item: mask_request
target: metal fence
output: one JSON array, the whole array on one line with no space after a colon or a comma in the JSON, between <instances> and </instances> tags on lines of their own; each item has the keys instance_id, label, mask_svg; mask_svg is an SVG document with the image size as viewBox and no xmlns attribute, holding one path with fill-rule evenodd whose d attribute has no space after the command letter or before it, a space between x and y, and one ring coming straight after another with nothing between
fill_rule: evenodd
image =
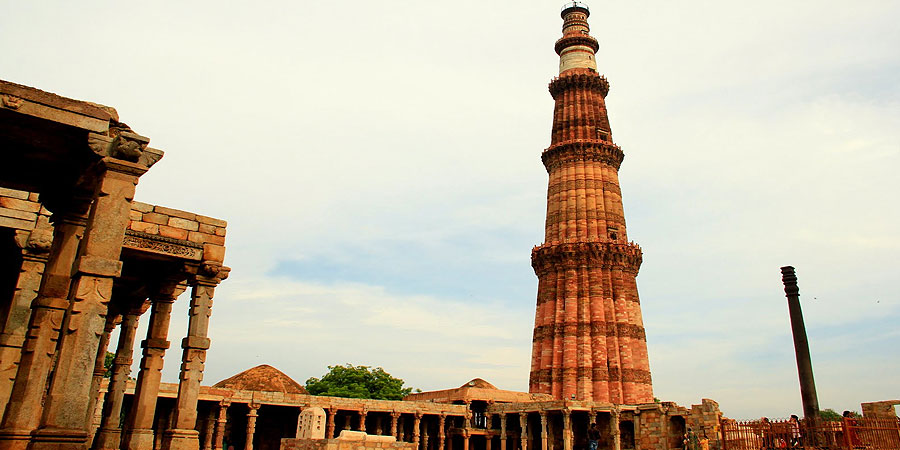
<instances>
[{"instance_id":1,"label":"metal fence","mask_svg":"<svg viewBox=\"0 0 900 450\"><path fill-rule=\"evenodd\" d=\"M837 421L817 421L763 420L745 421L723 420L720 427L723 450L768 450L791 449L852 450L900 450L900 419L845 418Z\"/></svg>"}]
</instances>

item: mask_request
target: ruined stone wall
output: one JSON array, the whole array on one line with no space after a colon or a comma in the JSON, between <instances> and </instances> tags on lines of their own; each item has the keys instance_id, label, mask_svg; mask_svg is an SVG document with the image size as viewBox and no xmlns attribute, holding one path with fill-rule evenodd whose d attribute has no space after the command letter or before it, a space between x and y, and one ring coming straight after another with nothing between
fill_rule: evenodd
<instances>
[{"instance_id":1,"label":"ruined stone wall","mask_svg":"<svg viewBox=\"0 0 900 450\"><path fill-rule=\"evenodd\" d=\"M690 413L686 420L687 426L691 428L701 437L704 435L709 439L709 446L710 450L721 449L721 444L720 421L722 417L718 403L710 399L702 399L700 404L691 406Z\"/></svg>"},{"instance_id":2,"label":"ruined stone wall","mask_svg":"<svg viewBox=\"0 0 900 450\"><path fill-rule=\"evenodd\" d=\"M900 405L900 400L889 400L885 401L861 403L862 413L865 418L884 419L896 419L897 415L895 409L895 405Z\"/></svg>"},{"instance_id":3,"label":"ruined stone wall","mask_svg":"<svg viewBox=\"0 0 900 450\"><path fill-rule=\"evenodd\" d=\"M387 436L371 436L361 432L345 431L341 431L341 436L336 439L290 439L286 438L281 441L281 450L414 450L419 446L415 443L399 442L395 441L393 437Z\"/></svg>"},{"instance_id":4,"label":"ruined stone wall","mask_svg":"<svg viewBox=\"0 0 900 450\"><path fill-rule=\"evenodd\" d=\"M640 416L640 422L639 437L637 440L637 446L642 450L668 450L665 421L669 419L658 409L652 409L650 410L642 410Z\"/></svg>"}]
</instances>

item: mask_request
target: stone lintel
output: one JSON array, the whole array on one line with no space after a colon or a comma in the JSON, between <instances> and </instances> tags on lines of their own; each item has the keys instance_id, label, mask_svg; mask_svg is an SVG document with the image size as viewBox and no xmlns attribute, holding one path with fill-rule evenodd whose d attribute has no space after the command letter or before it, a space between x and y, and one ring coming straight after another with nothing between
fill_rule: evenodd
<instances>
[{"instance_id":1,"label":"stone lintel","mask_svg":"<svg viewBox=\"0 0 900 450\"><path fill-rule=\"evenodd\" d=\"M110 121L118 121L118 115L113 108L86 102L70 99L34 88L0 80L0 108L12 110L22 114L100 133L108 132Z\"/></svg>"},{"instance_id":2,"label":"stone lintel","mask_svg":"<svg viewBox=\"0 0 900 450\"><path fill-rule=\"evenodd\" d=\"M139 232L132 230L126 230L123 247L135 250L180 258L195 261L202 261L204 252L203 245L184 240L165 237L157 235Z\"/></svg>"}]
</instances>

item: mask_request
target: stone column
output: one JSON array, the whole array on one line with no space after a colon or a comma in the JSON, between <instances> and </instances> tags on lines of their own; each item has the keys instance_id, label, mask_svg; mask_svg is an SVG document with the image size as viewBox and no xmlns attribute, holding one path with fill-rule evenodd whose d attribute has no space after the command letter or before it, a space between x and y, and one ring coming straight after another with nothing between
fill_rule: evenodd
<instances>
[{"instance_id":1,"label":"stone column","mask_svg":"<svg viewBox=\"0 0 900 450\"><path fill-rule=\"evenodd\" d=\"M391 417L390 434L396 438L398 437L398 420L400 416L400 413L396 411L391 411Z\"/></svg>"},{"instance_id":2,"label":"stone column","mask_svg":"<svg viewBox=\"0 0 900 450\"><path fill-rule=\"evenodd\" d=\"M144 450L152 447L154 440L153 420L156 412L157 400L165 352L170 344L167 338L172 307L178 296L186 290L186 283L174 280L169 280L156 289L151 295L151 314L146 339L141 342L143 350L135 391L133 403L127 417L122 448L129 450Z\"/></svg>"},{"instance_id":3,"label":"stone column","mask_svg":"<svg viewBox=\"0 0 900 450\"><path fill-rule=\"evenodd\" d=\"M611 412L611 418L610 423L612 442L613 445L612 450L621 450L620 422L620 413L618 409L614 408Z\"/></svg>"},{"instance_id":4,"label":"stone column","mask_svg":"<svg viewBox=\"0 0 900 450\"><path fill-rule=\"evenodd\" d=\"M0 449L24 449L28 444L32 432L40 423L43 399L65 312L67 308L72 269L86 227L88 200L72 211L55 214L52 218L55 223L54 236L41 284L39 294L31 305L32 311L23 346L15 381L0 429Z\"/></svg>"},{"instance_id":5,"label":"stone column","mask_svg":"<svg viewBox=\"0 0 900 450\"><path fill-rule=\"evenodd\" d=\"M382 435L383 433L383 423L384 421L383 416L377 415L374 420L375 422L375 434L378 435Z\"/></svg>"},{"instance_id":6,"label":"stone column","mask_svg":"<svg viewBox=\"0 0 900 450\"><path fill-rule=\"evenodd\" d=\"M206 354L210 341L207 336L215 287L219 282L227 277L229 269L218 263L214 264L205 262L200 268L198 273L192 281L191 302L189 316L188 335L182 341L183 352L179 386L174 415L173 428L164 432L162 449L167 450L197 450L199 446L199 434L196 429L198 395L203 373Z\"/></svg>"},{"instance_id":7,"label":"stone column","mask_svg":"<svg viewBox=\"0 0 900 450\"><path fill-rule=\"evenodd\" d=\"M216 425L215 448L217 450L223 450L224 442L224 438L227 422L227 410L231 403L231 399L225 399L219 402L219 410Z\"/></svg>"},{"instance_id":8,"label":"stone column","mask_svg":"<svg viewBox=\"0 0 900 450\"><path fill-rule=\"evenodd\" d=\"M335 408L328 408L328 414L326 420L326 439L333 439L335 431L335 425L337 409Z\"/></svg>"},{"instance_id":9,"label":"stone column","mask_svg":"<svg viewBox=\"0 0 900 450\"><path fill-rule=\"evenodd\" d=\"M37 298L41 283L41 279L47 262L52 239L51 229L44 216L39 216L38 227L30 233L17 231L17 243L21 242L24 246L22 250L22 261L16 286L6 316L0 324L3 328L0 334L0 418L2 416L12 391L32 309L32 302ZM45 223L46 229L40 226Z\"/></svg>"},{"instance_id":10,"label":"stone column","mask_svg":"<svg viewBox=\"0 0 900 450\"><path fill-rule=\"evenodd\" d=\"M359 411L359 430L357 431L365 432L367 431L366 426L367 409L363 409Z\"/></svg>"},{"instance_id":11,"label":"stone column","mask_svg":"<svg viewBox=\"0 0 900 450\"><path fill-rule=\"evenodd\" d=\"M501 412L500 415L501 430L500 439L500 450L507 450L507 415L505 412Z\"/></svg>"},{"instance_id":12,"label":"stone column","mask_svg":"<svg viewBox=\"0 0 900 450\"><path fill-rule=\"evenodd\" d=\"M541 450L548 450L548 432L547 428L548 424L547 417L547 412L542 410L540 413L541 431L540 429L541 437Z\"/></svg>"},{"instance_id":13,"label":"stone column","mask_svg":"<svg viewBox=\"0 0 900 450\"><path fill-rule=\"evenodd\" d=\"M247 415L247 421L246 438L244 450L253 450L253 441L255 432L256 422L258 416L257 412L260 405L252 403L248 405L249 407L249 411Z\"/></svg>"},{"instance_id":14,"label":"stone column","mask_svg":"<svg viewBox=\"0 0 900 450\"><path fill-rule=\"evenodd\" d=\"M463 443L463 450L469 450L470 436L470 434L468 428L464 428L462 431Z\"/></svg>"},{"instance_id":15,"label":"stone column","mask_svg":"<svg viewBox=\"0 0 900 450\"><path fill-rule=\"evenodd\" d=\"M216 430L216 419L215 412L211 407L206 423L206 432L204 436L203 450L212 450L213 436Z\"/></svg>"},{"instance_id":16,"label":"stone column","mask_svg":"<svg viewBox=\"0 0 900 450\"><path fill-rule=\"evenodd\" d=\"M562 433L563 437L563 450L573 450L573 436L571 424L571 412L568 410L563 410L563 429Z\"/></svg>"},{"instance_id":17,"label":"stone column","mask_svg":"<svg viewBox=\"0 0 900 450\"><path fill-rule=\"evenodd\" d=\"M96 430L101 426L102 418L103 402L98 409L97 405L100 395L100 387L106 371L105 365L107 352L112 332L121 320L121 315L110 311L106 319L103 333L100 338L100 342L97 351L92 379L91 390L92 394L91 403L89 408L90 414L88 421L90 424L91 435L95 435ZM109 393L104 394L104 402Z\"/></svg>"},{"instance_id":18,"label":"stone column","mask_svg":"<svg viewBox=\"0 0 900 450\"><path fill-rule=\"evenodd\" d=\"M428 427L427 423L428 422L423 419L421 425L422 431L421 429L422 441L422 449L424 450L428 450L429 437L428 432Z\"/></svg>"},{"instance_id":19,"label":"stone column","mask_svg":"<svg viewBox=\"0 0 900 450\"><path fill-rule=\"evenodd\" d=\"M485 450L491 450L493 435L489 433L485 435Z\"/></svg>"},{"instance_id":20,"label":"stone column","mask_svg":"<svg viewBox=\"0 0 900 450\"><path fill-rule=\"evenodd\" d=\"M98 450L120 450L121 436L121 425L120 420L127 382L131 367L135 333L137 328L139 316L135 310L123 315L115 357L112 367L112 373L103 407L103 414L99 432L94 441L93 449Z\"/></svg>"},{"instance_id":21,"label":"stone column","mask_svg":"<svg viewBox=\"0 0 900 450\"><path fill-rule=\"evenodd\" d=\"M520 442L520 450L528 450L527 441L527 418L528 412L520 412L519 415L519 419L521 431Z\"/></svg>"},{"instance_id":22,"label":"stone column","mask_svg":"<svg viewBox=\"0 0 900 450\"><path fill-rule=\"evenodd\" d=\"M419 447L420 437L420 425L421 421L422 413L417 411L415 414L413 429L413 443L415 443L417 448Z\"/></svg>"},{"instance_id":23,"label":"stone column","mask_svg":"<svg viewBox=\"0 0 900 450\"><path fill-rule=\"evenodd\" d=\"M446 435L445 430L446 414L440 414L439 419L439 426L438 437L439 441L438 450L445 450Z\"/></svg>"},{"instance_id":24,"label":"stone column","mask_svg":"<svg viewBox=\"0 0 900 450\"><path fill-rule=\"evenodd\" d=\"M122 264L119 258L138 177L147 171L148 167L127 161L104 157L97 167L101 171L83 240L79 248L78 256L72 268L72 281L66 313L59 339L56 363L45 402L39 428L33 434L31 450L57 450L83 448L88 441L92 372L100 338L105 322L114 279L121 275Z\"/></svg>"}]
</instances>

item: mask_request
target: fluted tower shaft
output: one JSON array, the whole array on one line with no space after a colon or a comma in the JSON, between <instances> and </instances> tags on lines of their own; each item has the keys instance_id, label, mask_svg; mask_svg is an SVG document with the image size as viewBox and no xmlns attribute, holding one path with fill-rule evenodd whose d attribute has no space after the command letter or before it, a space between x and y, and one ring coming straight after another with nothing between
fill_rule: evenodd
<instances>
[{"instance_id":1,"label":"fluted tower shaft","mask_svg":"<svg viewBox=\"0 0 900 450\"><path fill-rule=\"evenodd\" d=\"M600 45L589 34L588 9L582 2L571 2L563 10L563 37L556 42L556 51L560 56L559 76L550 82L549 89L555 103L551 143L541 156L549 175L544 244L533 249L532 265L539 280L534 332L530 384L530 392L552 394L555 398L587 400L620 404L651 403L653 398L646 341L636 283L636 278L642 259L641 248L628 240L617 172L625 155L613 140L605 103L609 87L607 80L597 73L595 55Z\"/></svg>"}]
</instances>

